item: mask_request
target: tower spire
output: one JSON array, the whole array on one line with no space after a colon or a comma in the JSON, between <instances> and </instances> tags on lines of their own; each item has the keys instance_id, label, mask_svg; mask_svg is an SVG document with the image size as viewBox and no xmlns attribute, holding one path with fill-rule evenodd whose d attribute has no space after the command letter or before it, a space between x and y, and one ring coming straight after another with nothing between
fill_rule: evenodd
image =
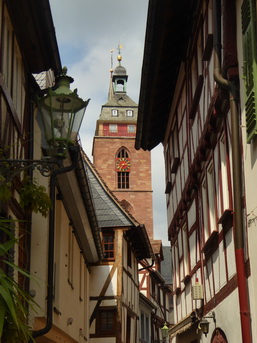
<instances>
[{"instance_id":1,"label":"tower spire","mask_svg":"<svg viewBox=\"0 0 257 343\"><path fill-rule=\"evenodd\" d=\"M111 51L110 49L111 55L111 61L110 76L110 82L109 86L108 99L109 100L114 96L114 92L112 79L113 71L113 50L114 52L113 48Z\"/></svg>"}]
</instances>

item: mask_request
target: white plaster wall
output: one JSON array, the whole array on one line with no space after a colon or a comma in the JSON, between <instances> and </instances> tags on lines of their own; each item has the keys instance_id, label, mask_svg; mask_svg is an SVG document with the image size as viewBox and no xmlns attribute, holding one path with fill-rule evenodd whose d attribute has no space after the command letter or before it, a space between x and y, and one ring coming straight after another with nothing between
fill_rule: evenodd
<instances>
[{"instance_id":1,"label":"white plaster wall","mask_svg":"<svg viewBox=\"0 0 257 343\"><path fill-rule=\"evenodd\" d=\"M109 274L113 266L111 265L104 265L100 266L92 267L91 272L91 279L90 296L99 296L100 293ZM117 268L116 270L109 285L105 294L105 296L112 296L117 294Z\"/></svg>"},{"instance_id":2,"label":"white plaster wall","mask_svg":"<svg viewBox=\"0 0 257 343\"><path fill-rule=\"evenodd\" d=\"M233 293L224 300L217 306L216 306L214 310L216 318L216 327L220 327L225 333L229 342L241 342L241 329L239 312L238 299L238 293L237 288ZM206 339L204 335L202 335L201 342L206 343L210 342L211 335L215 327L213 320L210 317L208 320L210 323L209 333Z\"/></svg>"},{"instance_id":3,"label":"white plaster wall","mask_svg":"<svg viewBox=\"0 0 257 343\"><path fill-rule=\"evenodd\" d=\"M257 336L256 314L257 304L257 241L256 237L257 229L257 195L257 138L254 139L251 144L247 144L246 140L245 119L245 111L244 107L245 101L245 96L243 75L241 73L240 82L240 96L241 104L242 126L243 148L243 154L245 190L246 208L246 213L245 222L248 232L248 238L247 245L250 262L251 275L248 281L250 303L250 307L252 327L252 334L255 341ZM239 72L243 73L243 51L242 46L241 23L241 10L242 0L237 0L236 4L237 8L238 35L237 36L239 68Z\"/></svg>"}]
</instances>

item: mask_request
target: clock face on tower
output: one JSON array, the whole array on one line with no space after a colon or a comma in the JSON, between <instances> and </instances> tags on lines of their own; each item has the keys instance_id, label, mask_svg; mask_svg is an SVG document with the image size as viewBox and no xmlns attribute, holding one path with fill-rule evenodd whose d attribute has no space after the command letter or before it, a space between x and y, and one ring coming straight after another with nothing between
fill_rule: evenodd
<instances>
[{"instance_id":1,"label":"clock face on tower","mask_svg":"<svg viewBox=\"0 0 257 343\"><path fill-rule=\"evenodd\" d=\"M123 157L121 158L116 158L116 170L118 171L125 172L129 172L130 170L130 158L127 158Z\"/></svg>"}]
</instances>

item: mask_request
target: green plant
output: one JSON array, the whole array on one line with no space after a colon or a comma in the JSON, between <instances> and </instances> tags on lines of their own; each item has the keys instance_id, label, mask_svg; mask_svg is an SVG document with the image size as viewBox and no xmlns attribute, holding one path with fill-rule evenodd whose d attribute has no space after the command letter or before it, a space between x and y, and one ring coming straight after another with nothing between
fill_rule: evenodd
<instances>
[{"instance_id":1,"label":"green plant","mask_svg":"<svg viewBox=\"0 0 257 343\"><path fill-rule=\"evenodd\" d=\"M32 278L29 274L14 263L10 262L10 252L18 242L18 240L10 230L11 221L13 224L13 220L7 220L3 218L0 218L0 232L2 236L6 236L7 238L5 242L0 244L0 261L3 268L0 267L0 342L17 343L27 342L29 339L33 342L34 341L31 334L31 329L27 323L28 320L29 308L35 308L35 303L29 294L22 289L12 276L8 275L6 269L10 268L14 271L19 273L28 278Z\"/></svg>"},{"instance_id":2,"label":"green plant","mask_svg":"<svg viewBox=\"0 0 257 343\"><path fill-rule=\"evenodd\" d=\"M5 179L3 175L0 175L0 200L4 202L8 202L10 200L11 196L11 183L9 182L5 182Z\"/></svg>"},{"instance_id":3,"label":"green plant","mask_svg":"<svg viewBox=\"0 0 257 343\"><path fill-rule=\"evenodd\" d=\"M41 185L39 185L35 179L31 180L26 176L24 176L23 184L20 190L20 205L26 212L30 212L41 213L45 218L48 213L51 206L51 201L45 187ZM11 190L11 182L5 182L4 176L0 175L0 201L4 202L8 202L11 198L12 193Z\"/></svg>"},{"instance_id":4,"label":"green plant","mask_svg":"<svg viewBox=\"0 0 257 343\"><path fill-rule=\"evenodd\" d=\"M20 192L20 203L21 207L30 212L40 213L45 217L46 217L48 213L51 206L51 201L48 195L44 186L38 184L36 180L31 181L26 178L24 178L23 185Z\"/></svg>"}]
</instances>

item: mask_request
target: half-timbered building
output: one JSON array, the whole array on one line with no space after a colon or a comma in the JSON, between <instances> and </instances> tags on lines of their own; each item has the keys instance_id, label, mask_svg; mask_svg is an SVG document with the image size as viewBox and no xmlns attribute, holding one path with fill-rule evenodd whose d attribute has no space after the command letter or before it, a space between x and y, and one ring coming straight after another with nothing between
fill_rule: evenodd
<instances>
[{"instance_id":1,"label":"half-timbered building","mask_svg":"<svg viewBox=\"0 0 257 343\"><path fill-rule=\"evenodd\" d=\"M104 342L108 342L112 343L123 342L130 343L139 341L139 323L140 309L139 296L140 290L138 272L138 265L139 261L149 260L154 260L154 255L145 227L139 224L122 206L110 191L94 167L90 162L86 156L84 156L84 163L86 167L86 173L90 183L90 189L97 220L101 233L104 255L103 259L91 266L90 291L90 341L97 343Z\"/></svg>"},{"instance_id":2,"label":"half-timbered building","mask_svg":"<svg viewBox=\"0 0 257 343\"><path fill-rule=\"evenodd\" d=\"M256 325L256 245L255 235L256 183L256 57L256 0L240 0L164 1L150 0L147 25L139 105L136 147L151 151L159 142L163 144L165 163L168 234L171 243L174 273L173 282L175 326L170 330L170 337L176 342L197 342L201 341L222 342L254 342L257 336ZM209 321L209 334L203 335L203 321Z\"/></svg>"},{"instance_id":3,"label":"half-timbered building","mask_svg":"<svg viewBox=\"0 0 257 343\"><path fill-rule=\"evenodd\" d=\"M89 293L90 265L99 261L103 256L102 243L83 163L82 156L79 150L76 161L76 170L69 169L76 157L68 153L60 169L69 168L61 175L56 169L54 177L43 177L37 169L32 168L33 160L39 160L47 152L42 150L42 137L37 120L38 113L34 100L36 95L41 95L47 87L53 86L55 79L61 69L61 65L50 8L48 0L32 1L28 0L14 1L2 0L0 4L0 37L1 43L0 66L0 141L1 222L0 244L6 242L8 237L3 230L3 221L9 218L10 228L19 242L7 259L32 275L31 281L16 272L11 274L22 291L30 294L39 308L35 304L36 312L31 309L29 317L25 315L21 318L31 327L32 335L37 342L84 342L89 339ZM12 169L13 164L9 160L30 160L31 164L27 169L27 178L41 187L45 187L46 193L50 195L52 202L49 215L45 218L39 213L34 213L20 205L20 195L23 187L24 169ZM8 314L3 316L3 309L8 308L8 304L1 306L1 342L26 341L17 333L11 339L13 324ZM10 191L10 201L2 198L6 180ZM4 304L4 287L1 278L1 305ZM5 264L1 263L1 271L7 272ZM20 309L16 309L18 318Z\"/></svg>"}]
</instances>

